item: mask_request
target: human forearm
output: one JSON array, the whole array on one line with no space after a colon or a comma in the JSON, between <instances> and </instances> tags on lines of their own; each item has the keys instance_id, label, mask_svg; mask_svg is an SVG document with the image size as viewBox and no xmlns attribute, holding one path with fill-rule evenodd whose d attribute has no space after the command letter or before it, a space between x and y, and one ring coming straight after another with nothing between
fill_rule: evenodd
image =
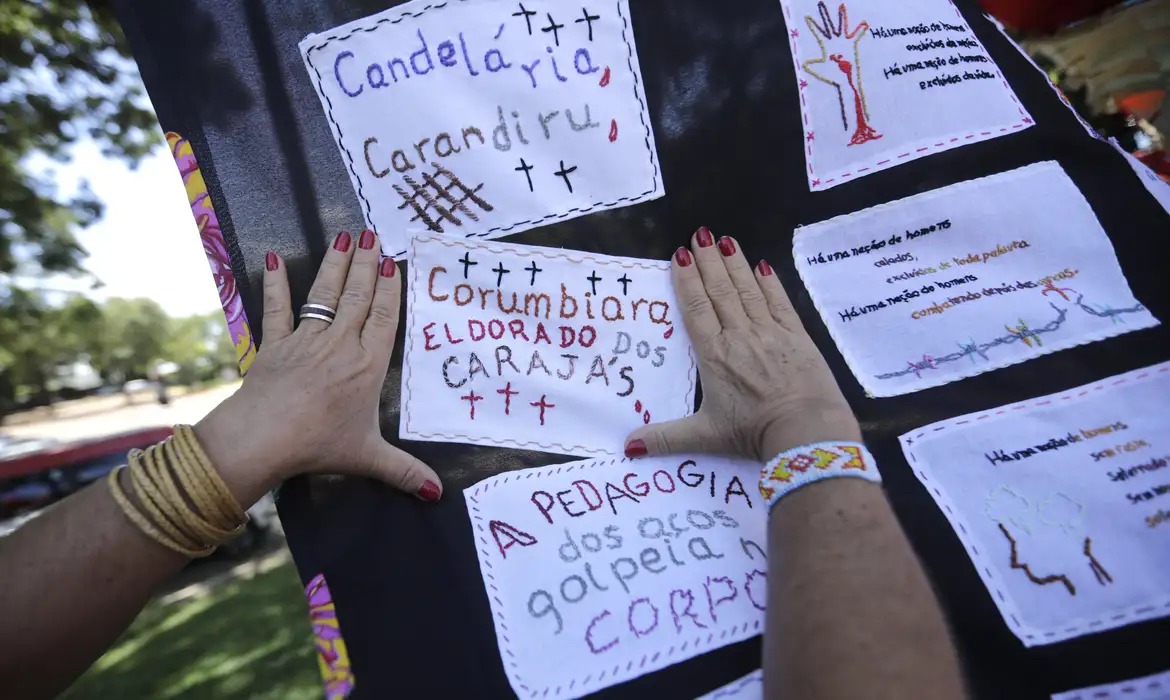
<instances>
[{"instance_id":1,"label":"human forearm","mask_svg":"<svg viewBox=\"0 0 1170 700\"><path fill-rule=\"evenodd\" d=\"M115 500L105 479L52 508L0 543L0 570L6 573L0 585L0 619L5 619L7 634L0 643L0 688L19 690L14 697L52 697L85 670L130 624L158 587L179 570L188 558L141 532ZM238 424L241 411L230 399L195 429L220 478L224 481L236 503L250 504L275 482L277 472L252 454L227 427ZM146 476L147 464L164 457L155 447L133 460L130 469L120 470L117 476L121 491L132 508L156 529L158 536L174 530L184 518L208 518L210 510L196 515L195 501L185 487L178 501L163 496L156 477ZM168 515L171 531L158 520L162 511L150 509L142 498L155 499L155 509L161 496L171 503L169 513L188 512L185 516ZM144 495L130 475L132 469L157 488L153 495ZM222 540L207 541L184 525L177 530L182 537L194 537L202 550ZM212 482L195 478L204 504L213 492ZM178 450L175 459L164 471L177 475ZM198 457L184 463L189 475ZM168 536L179 548L192 546Z\"/></svg>"},{"instance_id":2,"label":"human forearm","mask_svg":"<svg viewBox=\"0 0 1170 700\"><path fill-rule=\"evenodd\" d=\"M840 478L814 483L789 494L775 505L769 520L769 584L764 659L767 696L773 698L962 698L964 694L959 665L939 607L923 572L879 486L857 479Z\"/></svg>"},{"instance_id":3,"label":"human forearm","mask_svg":"<svg viewBox=\"0 0 1170 700\"><path fill-rule=\"evenodd\" d=\"M156 589L184 566L186 558L162 547L140 533L120 511L103 480L65 500L0 542L0 619L4 620L4 634L0 636L0 686L8 698L49 698L64 689L110 646L134 619ZM131 491L128 477L122 473L124 491Z\"/></svg>"}]
</instances>

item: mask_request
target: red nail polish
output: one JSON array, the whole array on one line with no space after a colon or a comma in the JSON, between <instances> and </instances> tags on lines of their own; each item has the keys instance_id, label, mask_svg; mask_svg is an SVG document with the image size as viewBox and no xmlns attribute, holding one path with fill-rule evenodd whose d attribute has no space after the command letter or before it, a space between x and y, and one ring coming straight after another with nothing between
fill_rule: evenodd
<instances>
[{"instance_id":1,"label":"red nail polish","mask_svg":"<svg viewBox=\"0 0 1170 700\"><path fill-rule=\"evenodd\" d=\"M729 257L735 254L736 248L734 240L729 237L723 237L719 239L718 244L720 251L724 257Z\"/></svg>"},{"instance_id":2,"label":"red nail polish","mask_svg":"<svg viewBox=\"0 0 1170 700\"><path fill-rule=\"evenodd\" d=\"M347 232L343 231L339 233L334 242L334 248L340 252L346 252L349 250L352 240L350 234Z\"/></svg>"},{"instance_id":3,"label":"red nail polish","mask_svg":"<svg viewBox=\"0 0 1170 700\"><path fill-rule=\"evenodd\" d=\"M274 252L270 251L266 253L265 262L267 271L275 271L279 265L279 260L277 256Z\"/></svg>"},{"instance_id":4,"label":"red nail polish","mask_svg":"<svg viewBox=\"0 0 1170 700\"><path fill-rule=\"evenodd\" d=\"M390 278L394 277L396 270L396 264L394 259L390 257L386 257L382 262L380 266L380 275L383 277Z\"/></svg>"},{"instance_id":5,"label":"red nail polish","mask_svg":"<svg viewBox=\"0 0 1170 700\"><path fill-rule=\"evenodd\" d=\"M419 489L417 493L419 498L427 502L437 502L441 496L441 491L438 485L427 479Z\"/></svg>"},{"instance_id":6,"label":"red nail polish","mask_svg":"<svg viewBox=\"0 0 1170 700\"><path fill-rule=\"evenodd\" d=\"M362 249L368 250L373 247L375 239L375 235L373 231L366 229L361 234L359 238L359 247Z\"/></svg>"},{"instance_id":7,"label":"red nail polish","mask_svg":"<svg viewBox=\"0 0 1170 700\"><path fill-rule=\"evenodd\" d=\"M679 247L674 256L677 263L680 267L689 267L693 262L693 258L689 250L684 247Z\"/></svg>"},{"instance_id":8,"label":"red nail polish","mask_svg":"<svg viewBox=\"0 0 1170 700\"><path fill-rule=\"evenodd\" d=\"M648 454L648 450L644 441L640 439L636 439L630 441L625 448L625 456L628 458L636 458L645 456Z\"/></svg>"},{"instance_id":9,"label":"red nail polish","mask_svg":"<svg viewBox=\"0 0 1170 700\"><path fill-rule=\"evenodd\" d=\"M696 231L696 238L699 246L704 248L712 246L714 243L713 237L710 231L707 227L703 226Z\"/></svg>"},{"instance_id":10,"label":"red nail polish","mask_svg":"<svg viewBox=\"0 0 1170 700\"><path fill-rule=\"evenodd\" d=\"M765 277L773 275L773 270L769 263L765 260L760 260L757 267L758 271L760 275Z\"/></svg>"}]
</instances>

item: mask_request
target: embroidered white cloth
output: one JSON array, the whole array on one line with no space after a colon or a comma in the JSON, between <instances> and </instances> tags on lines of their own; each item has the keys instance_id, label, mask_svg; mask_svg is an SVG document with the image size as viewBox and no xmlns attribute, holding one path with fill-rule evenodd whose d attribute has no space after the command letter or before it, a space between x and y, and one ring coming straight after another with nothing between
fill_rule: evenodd
<instances>
[{"instance_id":1,"label":"embroidered white cloth","mask_svg":"<svg viewBox=\"0 0 1170 700\"><path fill-rule=\"evenodd\" d=\"M368 225L380 233L384 254L402 255L411 230L494 238L581 215L661 197L664 192L641 77L627 0L566 5L549 0L527 0L523 5L485 0L434 3L416 0L305 38L299 45L311 82L315 86Z\"/></svg>"},{"instance_id":2,"label":"embroidered white cloth","mask_svg":"<svg viewBox=\"0 0 1170 700\"><path fill-rule=\"evenodd\" d=\"M1136 679L1053 694L1051 700L1170 700L1170 670Z\"/></svg>"},{"instance_id":3,"label":"embroidered white cloth","mask_svg":"<svg viewBox=\"0 0 1170 700\"><path fill-rule=\"evenodd\" d=\"M1170 215L1170 184L1163 180L1151 169L1126 150L1122 148L1115 138L1108 140L1120 154L1121 153L1147 190L1158 202L1166 212Z\"/></svg>"},{"instance_id":4,"label":"embroidered white cloth","mask_svg":"<svg viewBox=\"0 0 1170 700\"><path fill-rule=\"evenodd\" d=\"M411 240L405 348L403 363L401 437L411 439L501 446L585 456L621 455L628 432L647 423L684 417L693 411L698 370L672 287L668 262L597 255L575 251L422 235Z\"/></svg>"},{"instance_id":5,"label":"embroidered white cloth","mask_svg":"<svg viewBox=\"0 0 1170 700\"><path fill-rule=\"evenodd\" d=\"M927 155L1016 132L1032 125L1033 121L951 0L904 0L860 5L832 0L779 0L785 15L801 103L808 178L812 191L822 190Z\"/></svg>"},{"instance_id":6,"label":"embroidered white cloth","mask_svg":"<svg viewBox=\"0 0 1170 700\"><path fill-rule=\"evenodd\" d=\"M1010 629L1028 646L1047 644L1170 614L1170 547L1166 546L1170 514L1170 363L1163 363L1067 391L925 426L899 438L911 467L951 523Z\"/></svg>"},{"instance_id":7,"label":"embroidered white cloth","mask_svg":"<svg viewBox=\"0 0 1170 700\"><path fill-rule=\"evenodd\" d=\"M506 675L519 698L576 698L763 632L766 586L766 512L756 487L758 463L720 458L680 456L630 460L584 461L502 474L464 490Z\"/></svg>"},{"instance_id":8,"label":"embroidered white cloth","mask_svg":"<svg viewBox=\"0 0 1170 700\"><path fill-rule=\"evenodd\" d=\"M1133 297L1105 232L1079 190L1055 162L1045 162L989 177L965 182L798 229L793 243L796 265L838 347L867 393L876 397L894 396L932 387L1081 344L1156 325L1158 321Z\"/></svg>"},{"instance_id":9,"label":"embroidered white cloth","mask_svg":"<svg viewBox=\"0 0 1170 700\"><path fill-rule=\"evenodd\" d=\"M696 699L699 700L729 700L733 698L737 700L764 700L764 683L762 670L758 669L741 678Z\"/></svg>"}]
</instances>

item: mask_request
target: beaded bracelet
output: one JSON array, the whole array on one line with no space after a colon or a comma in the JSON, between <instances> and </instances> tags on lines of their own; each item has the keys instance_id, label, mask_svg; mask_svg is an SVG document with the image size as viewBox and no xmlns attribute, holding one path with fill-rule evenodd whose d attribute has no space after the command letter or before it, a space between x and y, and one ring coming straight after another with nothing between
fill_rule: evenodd
<instances>
[{"instance_id":1,"label":"beaded bracelet","mask_svg":"<svg viewBox=\"0 0 1170 700\"><path fill-rule=\"evenodd\" d=\"M781 453L767 463L761 473L760 490L769 510L783 497L805 485L828 478L858 478L877 483L882 482L873 457L862 443L843 442L824 442L796 447Z\"/></svg>"}]
</instances>

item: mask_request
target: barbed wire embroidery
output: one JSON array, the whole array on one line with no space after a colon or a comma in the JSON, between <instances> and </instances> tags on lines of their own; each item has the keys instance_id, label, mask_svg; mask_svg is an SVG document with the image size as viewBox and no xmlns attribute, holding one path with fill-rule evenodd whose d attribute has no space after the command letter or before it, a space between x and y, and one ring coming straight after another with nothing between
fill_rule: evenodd
<instances>
[{"instance_id":1,"label":"barbed wire embroidery","mask_svg":"<svg viewBox=\"0 0 1170 700\"><path fill-rule=\"evenodd\" d=\"M882 134L878 133L869 123L870 116L863 86L859 44L871 28L864 20L850 31L846 3L839 5L837 23L834 22L826 5L823 1L818 3L819 22L810 15L804 18L821 50L821 58L806 60L802 65L805 71L815 78L833 87L837 93L844 130L848 131L849 125L842 83L814 71L811 66L832 61L844 76L854 99L856 126L848 146L859 145L882 138ZM843 37L853 41L853 62L849 61L840 53L829 53L824 41Z\"/></svg>"},{"instance_id":2,"label":"barbed wire embroidery","mask_svg":"<svg viewBox=\"0 0 1170 700\"><path fill-rule=\"evenodd\" d=\"M403 175L402 179L410 190L397 183L392 186L403 200L398 209L414 208L414 215L409 221L422 221L430 231L444 233L443 222L460 227L463 223L456 212L473 221L479 221L477 213L469 206L468 201L486 213L495 208L477 193L484 187L483 182L471 188L464 184L453 172L434 162L435 172L422 174L422 184L409 175Z\"/></svg>"},{"instance_id":3,"label":"barbed wire embroidery","mask_svg":"<svg viewBox=\"0 0 1170 700\"><path fill-rule=\"evenodd\" d=\"M976 363L976 356L985 361L990 361L987 351L1003 345L1020 342L1033 349L1043 349L1042 336L1052 333L1060 329L1067 321L1068 309L1062 309L1049 301L1049 306L1057 313L1056 318L1042 326L1034 327L1020 318L1015 326L1005 324L1005 334L979 344L973 339L966 343L957 342L959 350L940 356L923 355L921 359L908 361L905 369L874 375L874 379L887 380L914 374L920 378L923 371L939 369L939 365L954 362L966 357ZM1145 311L1146 307L1139 303L1133 306L1122 308L1115 308L1105 305L1100 308L1084 303L1084 294L1079 294L1074 304L1084 312L1097 318L1108 319L1113 323L1124 323L1124 315Z\"/></svg>"}]
</instances>

